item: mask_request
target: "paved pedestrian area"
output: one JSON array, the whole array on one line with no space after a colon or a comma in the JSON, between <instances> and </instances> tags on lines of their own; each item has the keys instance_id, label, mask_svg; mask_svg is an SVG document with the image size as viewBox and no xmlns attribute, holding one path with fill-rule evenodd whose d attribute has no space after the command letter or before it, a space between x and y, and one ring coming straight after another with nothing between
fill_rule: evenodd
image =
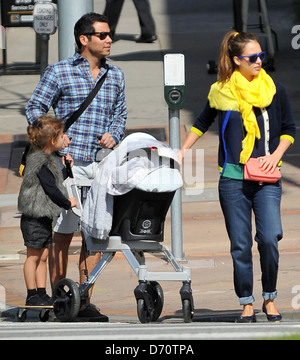
<instances>
[{"instance_id":1,"label":"paved pedestrian area","mask_svg":"<svg viewBox=\"0 0 300 360\"><path fill-rule=\"evenodd\" d=\"M207 73L206 64L209 59L217 59L219 45L223 35L233 24L231 1L217 0L213 2L153 0L151 4L157 25L158 41L152 44L138 44L133 41L139 30L136 14L132 2L125 2L110 59L125 72L129 115L127 125L127 132L148 128L159 137L163 134L167 142L169 132L168 109L163 97L163 55L169 52L180 52L186 56L186 82L187 98L181 113L181 141L205 103L210 84L217 78ZM227 236L217 194L218 174L216 169L218 140L216 125L193 148L204 151L203 165L204 173L204 184L199 187L196 195L186 196L191 187L186 184L183 189L182 222L184 257L182 264L192 268L192 287L196 311L194 319L203 320L233 319L241 310L233 289L232 266ZM24 108L39 79L39 75L2 75L0 79L0 304L5 302L10 309L24 302L26 291L23 276L23 265L26 255L19 226L20 216L17 211L17 198L21 180L17 172L24 143L26 130ZM280 259L277 307L284 314L283 319L289 321L297 318L300 305L300 247L299 243L300 225L300 181L299 158L300 140L286 155L282 169L283 177L282 219L285 238L279 243ZM137 284L137 278L122 254L118 253L96 282L93 293L92 302L101 308L101 312L114 319L136 319L136 302L133 291ZM279 1L272 1L270 15L279 39L279 51L275 58L276 70L270 75L286 84L298 129L300 121L299 88L299 54L291 46L292 35L290 30L297 20L291 0L283 4ZM34 34L32 29L22 29L10 28L8 32L8 63L33 61L34 47ZM170 321L182 318L180 292L181 282L162 282L165 301L160 321ZM253 248L255 310L260 314L261 321L267 321L261 312L262 301L259 259L255 242ZM78 282L78 262L81 240L77 234L72 241L69 257L68 277ZM147 254L146 263L152 271L168 271L171 265L159 258ZM50 40L49 62L57 61L57 33ZM171 221L169 212L165 224L165 244L171 248ZM104 0L95 0L95 11L101 12L104 8Z\"/></svg>"}]
</instances>

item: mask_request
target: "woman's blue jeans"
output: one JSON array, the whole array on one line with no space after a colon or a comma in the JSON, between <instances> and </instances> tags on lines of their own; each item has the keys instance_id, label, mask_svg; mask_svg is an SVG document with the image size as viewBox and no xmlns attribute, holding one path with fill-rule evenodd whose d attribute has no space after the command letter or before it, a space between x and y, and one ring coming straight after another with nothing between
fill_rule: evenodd
<instances>
[{"instance_id":1,"label":"woman's blue jeans","mask_svg":"<svg viewBox=\"0 0 300 360\"><path fill-rule=\"evenodd\" d=\"M265 183L261 185L257 182L230 179L222 176L219 183L219 193L220 201L225 220L227 230L231 243L231 255L233 260L234 270L234 281L235 291L240 300L241 305L249 304L254 302L253 291L252 239L252 209L255 216L256 233L255 238L260 256L260 261L262 276L262 295L265 300L273 300L277 294L276 288L278 269L279 256L278 247L278 241L283 238L280 212L280 208L282 189L281 180L274 184L269 184Z\"/></svg>"}]
</instances>

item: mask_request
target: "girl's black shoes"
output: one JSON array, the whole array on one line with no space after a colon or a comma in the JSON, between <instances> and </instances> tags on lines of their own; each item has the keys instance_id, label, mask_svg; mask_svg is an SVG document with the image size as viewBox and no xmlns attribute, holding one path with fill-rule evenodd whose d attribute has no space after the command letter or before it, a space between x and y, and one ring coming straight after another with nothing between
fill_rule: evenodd
<instances>
[{"instance_id":1,"label":"girl's black shoes","mask_svg":"<svg viewBox=\"0 0 300 360\"><path fill-rule=\"evenodd\" d=\"M38 294L33 294L35 295L29 296L26 299L25 305L28 306L46 306L48 305L47 301L41 298Z\"/></svg>"}]
</instances>

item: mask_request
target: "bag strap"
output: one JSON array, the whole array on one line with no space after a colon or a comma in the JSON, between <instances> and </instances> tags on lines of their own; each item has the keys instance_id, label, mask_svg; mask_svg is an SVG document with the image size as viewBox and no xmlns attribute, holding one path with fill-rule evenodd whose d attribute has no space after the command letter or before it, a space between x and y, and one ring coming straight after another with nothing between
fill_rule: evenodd
<instances>
[{"instance_id":1,"label":"bag strap","mask_svg":"<svg viewBox=\"0 0 300 360\"><path fill-rule=\"evenodd\" d=\"M66 122L64 128L64 132L66 132L70 127L81 115L86 109L95 97L97 93L98 93L106 78L109 68L107 65L107 70L105 74L99 79L96 85L81 105L79 109L74 112Z\"/></svg>"}]
</instances>

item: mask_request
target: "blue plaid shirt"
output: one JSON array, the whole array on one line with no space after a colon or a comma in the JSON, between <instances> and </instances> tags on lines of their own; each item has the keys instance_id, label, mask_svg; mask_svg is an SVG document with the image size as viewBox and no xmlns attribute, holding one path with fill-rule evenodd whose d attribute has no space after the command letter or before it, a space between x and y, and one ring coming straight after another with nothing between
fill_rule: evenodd
<instances>
[{"instance_id":1,"label":"blue plaid shirt","mask_svg":"<svg viewBox=\"0 0 300 360\"><path fill-rule=\"evenodd\" d=\"M66 150L73 158L85 161L94 161L99 147L98 141L97 137L107 132L113 136L117 143L124 137L124 131L127 115L125 93L125 84L123 72L117 67L113 65L109 65L109 71L106 79L101 88L92 102L84 112L68 130L68 136L73 138L70 145ZM45 71L26 108L26 114L29 125L40 116L47 113L52 106L56 117L66 121L81 105L96 84L99 79L107 70L103 66L95 82L90 71L89 62L78 53L75 53L73 57L48 66Z\"/></svg>"}]
</instances>

